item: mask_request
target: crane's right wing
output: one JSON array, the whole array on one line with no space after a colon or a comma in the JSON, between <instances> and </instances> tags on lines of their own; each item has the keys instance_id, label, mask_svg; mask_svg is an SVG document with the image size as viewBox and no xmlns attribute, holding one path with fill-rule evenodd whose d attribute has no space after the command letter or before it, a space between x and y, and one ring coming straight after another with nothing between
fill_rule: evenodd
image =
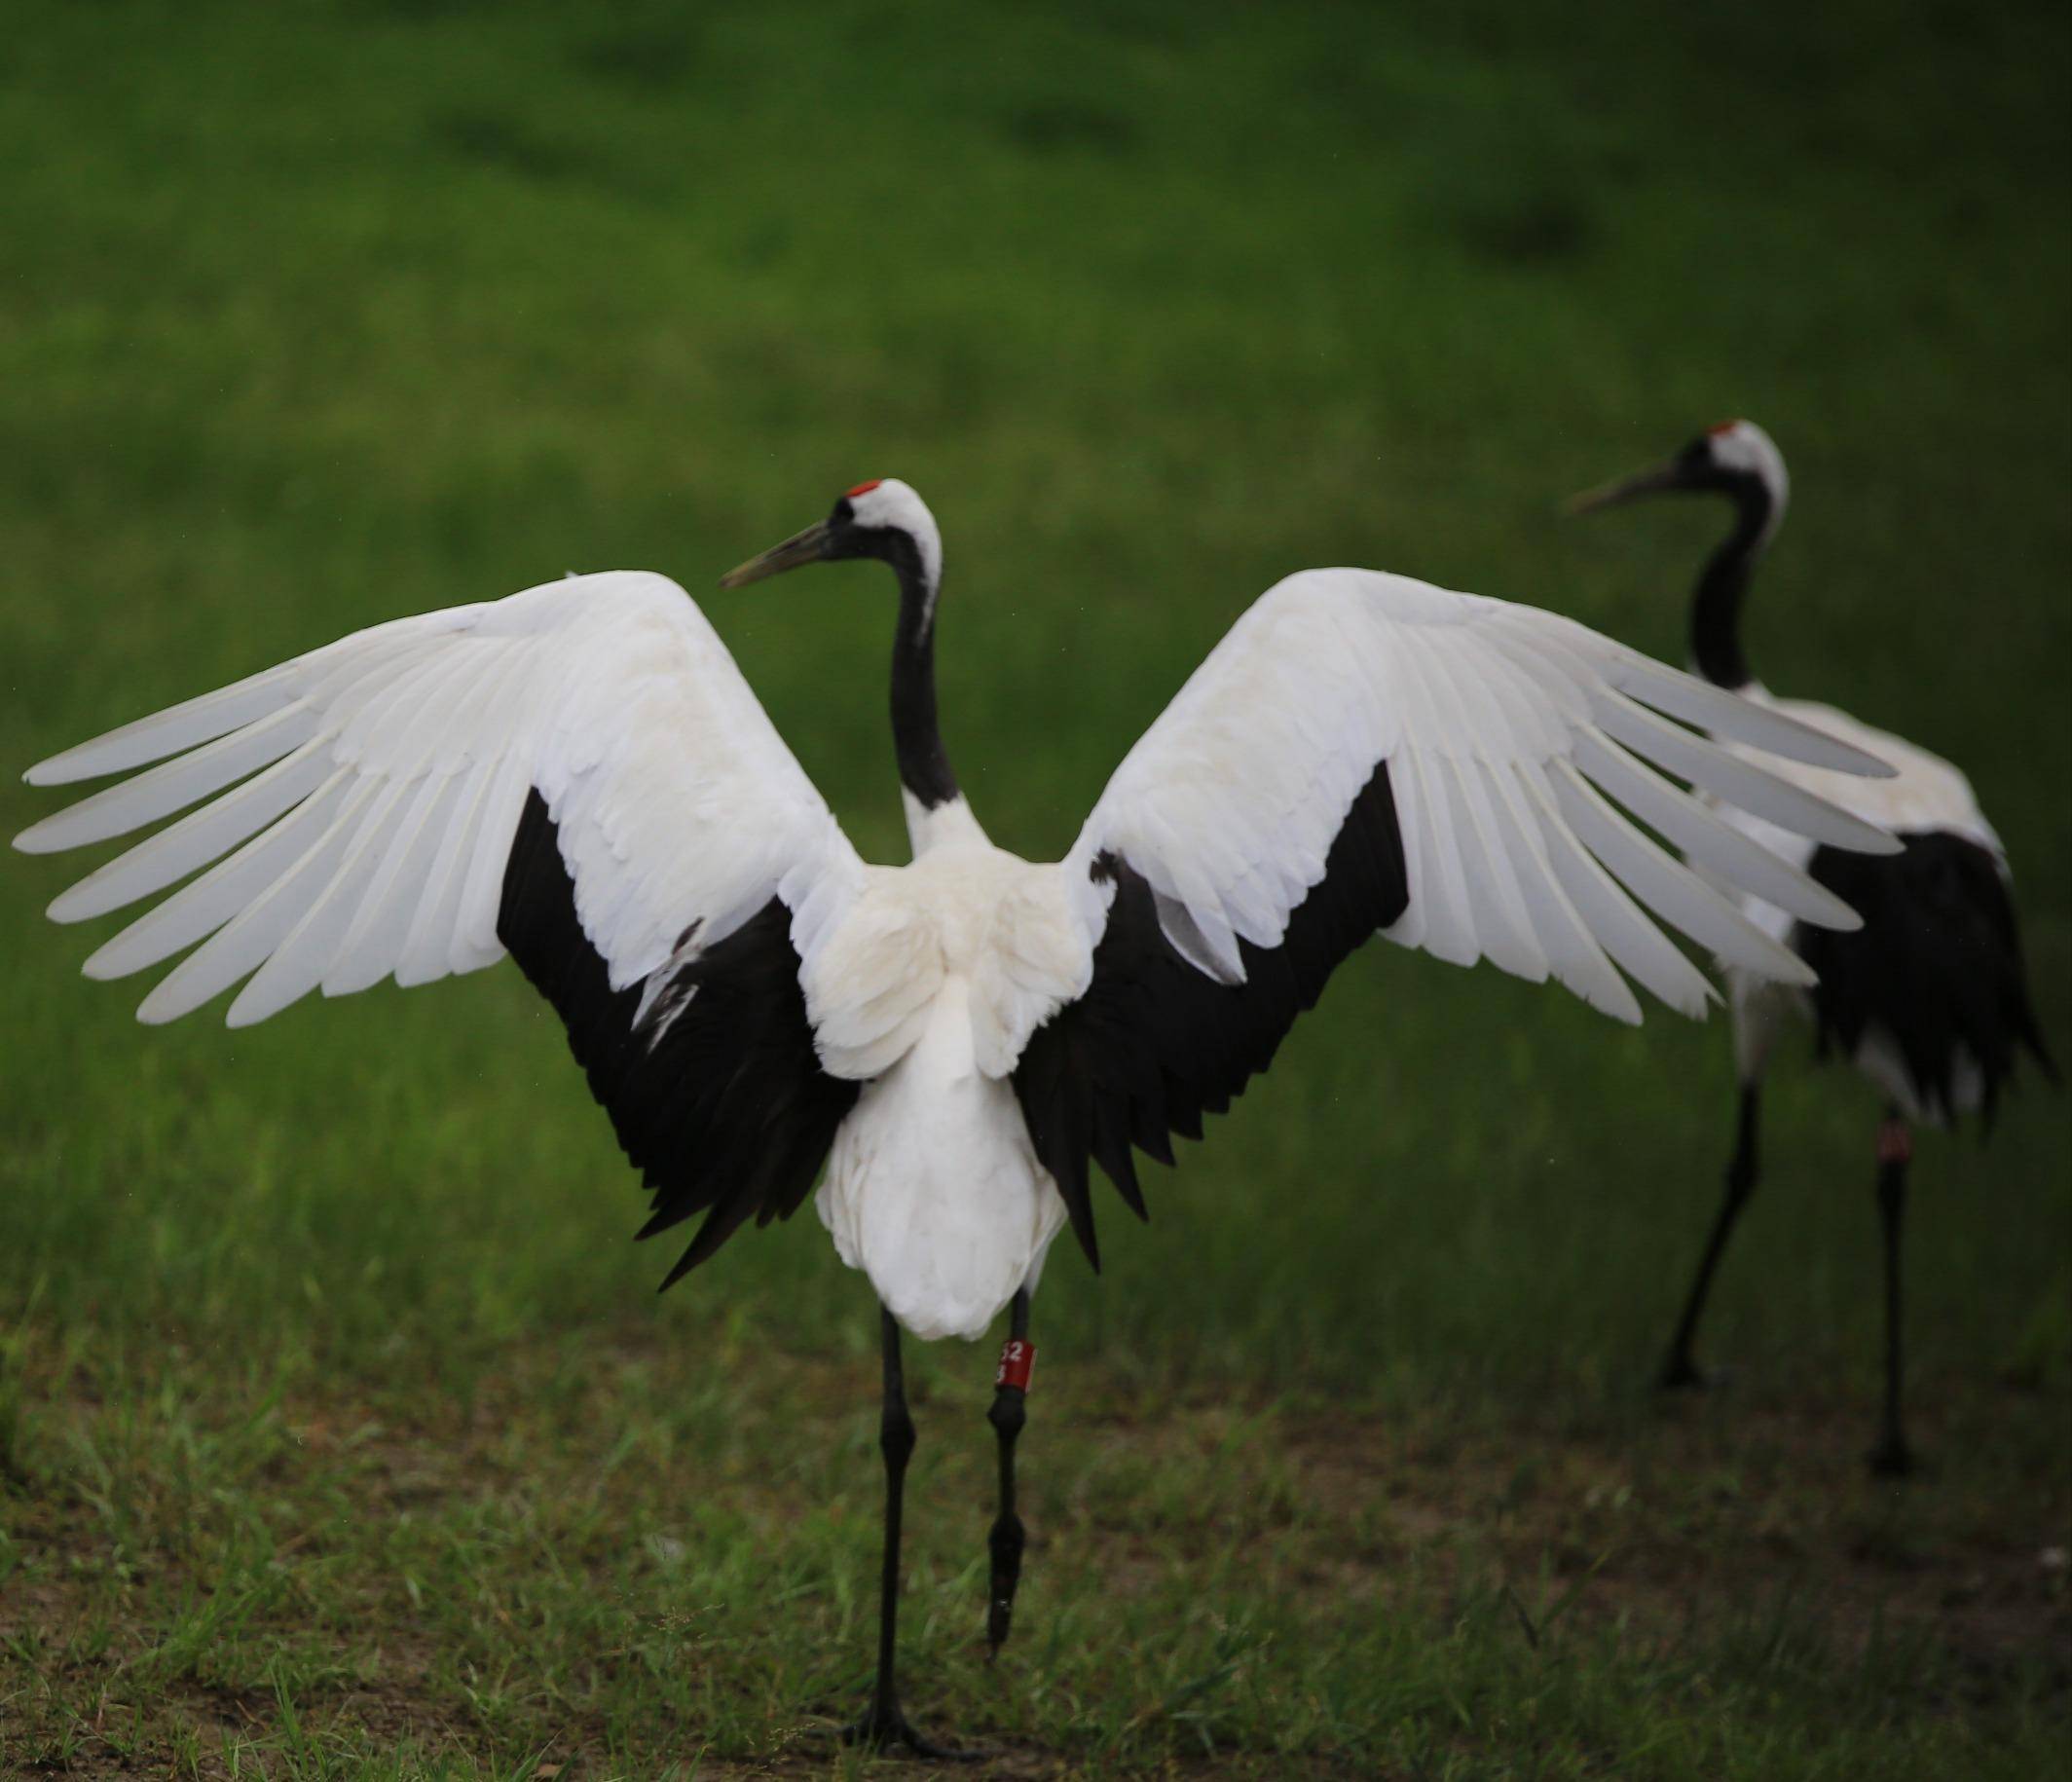
<instances>
[{"instance_id":1,"label":"crane's right wing","mask_svg":"<svg viewBox=\"0 0 2072 1782\"><path fill-rule=\"evenodd\" d=\"M1084 1245L1093 1252L1087 1163L1095 1159L1141 1213L1130 1146L1170 1162L1169 1132L1200 1136L1202 1113L1226 1108L1349 952L1375 932L1458 964L1484 958L1530 980L1555 979L1614 1019L1637 1022L1641 1010L1620 970L1683 1014L1702 1015L1713 988L1656 924L1676 927L1730 964L1799 983L1807 968L1624 814L1676 844L1696 864L1815 924L1847 928L1856 916L1830 892L1737 831L1663 772L1791 830L1847 849L1891 852L1890 836L1671 719L1780 755L1857 774L1890 771L1842 742L1676 671L1554 613L1358 569L1301 572L1276 584L1243 614L1119 766L1062 866L1093 955L1089 988L1031 1035L1015 1076L1037 1153L1061 1189Z\"/></svg>"},{"instance_id":2,"label":"crane's right wing","mask_svg":"<svg viewBox=\"0 0 2072 1782\"><path fill-rule=\"evenodd\" d=\"M694 602L665 576L619 571L569 577L507 598L384 623L67 751L28 770L30 784L61 784L160 763L33 825L14 844L32 854L90 845L201 804L57 897L48 913L61 923L102 915L207 869L103 945L85 964L92 978L122 978L195 947L138 1009L148 1023L177 1019L250 975L227 1015L233 1026L262 1021L314 988L345 994L390 977L406 986L492 964L508 949L565 1021L573 1050L657 1201L650 1231L709 1208L687 1268L749 1216L786 1214L801 1201L857 1089L820 1072L797 973L856 892L862 864Z\"/></svg>"}]
</instances>

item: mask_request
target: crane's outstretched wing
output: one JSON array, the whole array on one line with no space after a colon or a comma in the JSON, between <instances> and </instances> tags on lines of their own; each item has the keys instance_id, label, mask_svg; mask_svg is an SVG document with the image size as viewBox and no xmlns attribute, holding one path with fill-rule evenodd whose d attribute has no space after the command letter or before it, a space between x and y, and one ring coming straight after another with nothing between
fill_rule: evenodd
<instances>
[{"instance_id":1,"label":"crane's outstretched wing","mask_svg":"<svg viewBox=\"0 0 2072 1782\"><path fill-rule=\"evenodd\" d=\"M59 896L48 912L60 923L105 914L207 869L106 943L85 964L90 977L120 978L195 947L143 1000L140 1020L169 1021L250 975L227 1013L233 1026L261 1021L314 989L346 994L390 977L408 985L490 965L508 948L564 1019L575 1056L655 1197L654 1231L705 1209L708 1220L678 1273L708 1253L747 1216L788 1214L803 1197L858 1087L823 1076L814 1054L797 970L853 894L862 865L700 611L665 576L619 571L571 577L509 597L382 624L67 751L28 770L30 784L60 784L161 762L33 826L14 845L42 853L100 842L206 801Z\"/></svg>"},{"instance_id":2,"label":"crane's outstretched wing","mask_svg":"<svg viewBox=\"0 0 2072 1782\"><path fill-rule=\"evenodd\" d=\"M1804 983L1807 968L1618 809L1619 805L1706 869L1817 925L1850 927L1856 917L1835 896L1736 831L1656 767L1787 828L1846 849L1891 851L1886 835L1663 716L1799 761L1859 774L1887 771L1872 758L1543 611L1442 590L1397 575L1343 568L1295 574L1269 591L1237 622L1118 768L1064 863L1094 952L1091 987L1031 1036L1015 1078L1038 1154L1063 1192L1083 1244L1093 1253L1087 1164L1096 1159L1140 1214L1130 1145L1169 1163L1171 1132L1199 1137L1202 1112L1225 1110L1349 952L1374 932L1462 965L1484 958L1530 980L1556 979L1595 1007L1630 1023L1641 1010L1619 968L1679 1012L1699 1016L1714 990L1646 910L1735 965Z\"/></svg>"}]
</instances>

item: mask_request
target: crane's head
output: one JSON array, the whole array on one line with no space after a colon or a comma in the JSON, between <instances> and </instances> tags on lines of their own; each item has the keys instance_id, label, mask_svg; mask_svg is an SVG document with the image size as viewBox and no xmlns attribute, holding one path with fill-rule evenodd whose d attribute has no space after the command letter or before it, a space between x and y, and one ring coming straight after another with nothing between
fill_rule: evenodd
<instances>
[{"instance_id":1,"label":"crane's head","mask_svg":"<svg viewBox=\"0 0 2072 1782\"><path fill-rule=\"evenodd\" d=\"M1760 509L1772 529L1781 516L1789 495L1789 480L1782 456L1768 434L1753 421L1733 420L1707 429L1663 463L1572 498L1566 505L1571 514L1585 513L1655 494L1701 493L1724 495L1742 506Z\"/></svg>"},{"instance_id":2,"label":"crane's head","mask_svg":"<svg viewBox=\"0 0 2072 1782\"><path fill-rule=\"evenodd\" d=\"M891 564L900 575L903 587L913 586L931 603L940 578L942 556L940 533L929 509L909 484L892 477L858 484L839 497L829 516L735 568L720 579L722 588L736 588L806 564L853 558L876 558Z\"/></svg>"}]
</instances>

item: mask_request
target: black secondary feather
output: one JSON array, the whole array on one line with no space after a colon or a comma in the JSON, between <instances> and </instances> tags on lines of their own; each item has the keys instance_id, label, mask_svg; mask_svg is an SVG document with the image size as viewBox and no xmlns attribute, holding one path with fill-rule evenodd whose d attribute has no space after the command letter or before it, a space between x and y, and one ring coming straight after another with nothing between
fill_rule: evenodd
<instances>
[{"instance_id":1,"label":"black secondary feather","mask_svg":"<svg viewBox=\"0 0 2072 1782\"><path fill-rule=\"evenodd\" d=\"M665 1288L711 1254L752 1215L760 1223L790 1215L802 1203L862 1086L824 1073L815 1051L785 906L774 898L751 921L677 968L637 1025L647 980L612 991L605 963L583 934L553 820L536 790L529 798L504 874L498 936L565 1024L572 1051L653 1198L644 1239L704 1211L705 1223L662 1284Z\"/></svg>"},{"instance_id":2,"label":"black secondary feather","mask_svg":"<svg viewBox=\"0 0 2072 1782\"><path fill-rule=\"evenodd\" d=\"M1791 944L1820 975L1812 998L1821 1053L1852 1057L1868 1031L1881 1029L1898 1049L1922 1109L1931 1116L1953 1117L1959 1060L1970 1059L1981 1075L1980 1118L1988 1124L2020 1049L2026 1048L2051 1077L2056 1078L2030 1003L2015 907L1999 864L1987 848L1946 831L1904 835L1904 852L1877 858L1819 847L1810 859L1809 874L1856 908L1865 922L1852 934L1798 927Z\"/></svg>"},{"instance_id":3,"label":"black secondary feather","mask_svg":"<svg viewBox=\"0 0 2072 1782\"><path fill-rule=\"evenodd\" d=\"M1315 1004L1334 967L1375 932L1400 919L1408 901L1407 873L1387 763L1382 761L1354 800L1327 857L1324 876L1291 913L1281 946L1266 949L1239 940L1245 983L1224 985L1188 962L1166 937L1149 883L1124 857L1104 850L1091 867L1094 880L1116 886L1105 931L1094 950L1091 987L1031 1036L1013 1078L1037 1157L1058 1185L1078 1240L1094 1267L1099 1263L1088 1164L1096 1161L1134 1212L1146 1216L1130 1147L1170 1165L1172 1133L1200 1139L1203 1113L1223 1113L1252 1076L1266 1069L1297 1016Z\"/></svg>"}]
</instances>

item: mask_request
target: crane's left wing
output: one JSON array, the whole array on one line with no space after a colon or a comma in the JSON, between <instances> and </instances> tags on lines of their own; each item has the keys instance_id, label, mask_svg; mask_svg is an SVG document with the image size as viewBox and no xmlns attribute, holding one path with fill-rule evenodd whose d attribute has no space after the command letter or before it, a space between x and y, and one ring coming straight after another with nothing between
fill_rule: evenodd
<instances>
[{"instance_id":1,"label":"crane's left wing","mask_svg":"<svg viewBox=\"0 0 2072 1782\"><path fill-rule=\"evenodd\" d=\"M1811 728L1675 671L1558 614L1375 572L1338 568L1290 575L1244 613L1119 766L1063 865L1094 957L1091 987L1031 1036L1015 1080L1039 1156L1061 1187L1083 1244L1094 1253L1086 1167L1095 1159L1141 1214L1130 1146L1169 1163L1171 1132L1199 1137L1203 1111L1222 1111L1272 1054L1342 958L1375 932L1460 965L1485 958L1534 982L1553 977L1601 1011L1632 1023L1641 1010L1620 970L1682 1014L1701 1015L1713 988L1656 924L1668 923L1732 964L1799 983L1807 969L1631 819L1682 848L1691 862L1816 925L1852 927L1855 915L1831 893L1735 830L1661 771L1791 830L1841 847L1883 853L1895 845L1879 831L1688 728L1839 771L1881 774L1882 763Z\"/></svg>"},{"instance_id":2,"label":"crane's left wing","mask_svg":"<svg viewBox=\"0 0 2072 1782\"><path fill-rule=\"evenodd\" d=\"M261 1021L315 988L346 994L390 977L406 986L493 964L508 948L561 1016L578 1062L655 1198L654 1231L704 1209L710 1215L680 1271L705 1256L748 1216L786 1214L800 1202L858 1089L820 1071L798 974L857 889L863 865L693 601L665 576L614 572L569 577L508 597L381 624L72 749L28 770L31 784L58 784L153 765L30 827L15 846L43 853L94 843L193 808L56 898L49 913L61 923L104 914L191 878L91 955L89 976L121 978L194 948L142 1001L140 1020L169 1021L246 979L228 1010L233 1026Z\"/></svg>"}]
</instances>

